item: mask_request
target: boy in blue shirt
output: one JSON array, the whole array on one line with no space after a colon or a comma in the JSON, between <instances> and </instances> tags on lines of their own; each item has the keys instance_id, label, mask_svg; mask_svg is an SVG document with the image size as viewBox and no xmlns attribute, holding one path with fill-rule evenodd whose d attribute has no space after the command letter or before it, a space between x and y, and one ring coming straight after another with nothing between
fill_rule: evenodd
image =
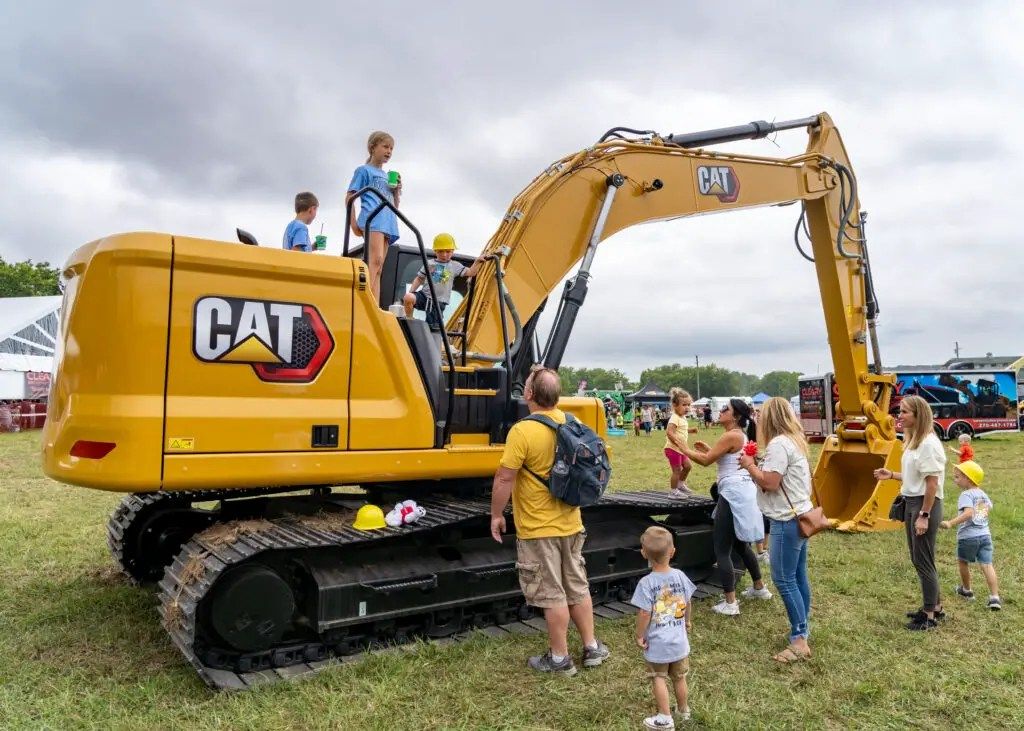
<instances>
[{"instance_id":1,"label":"boy in blue shirt","mask_svg":"<svg viewBox=\"0 0 1024 731\"><path fill-rule=\"evenodd\" d=\"M283 240L283 248L289 250L310 252L312 248L308 226L316 217L319 204L317 197L312 192L301 192L295 196L295 206L296 218L289 223L284 233Z\"/></svg>"},{"instance_id":2,"label":"boy in blue shirt","mask_svg":"<svg viewBox=\"0 0 1024 731\"><path fill-rule=\"evenodd\" d=\"M641 553L650 563L652 572L639 581L630 603L639 608L636 627L636 642L643 649L648 668L648 676L652 678L658 714L644 719L645 729L670 730L676 727L670 711L667 679L673 679L679 719L684 722L690 719L687 682L690 649L687 632L691 627L691 613L690 600L696 588L682 571L672 568L669 563L675 552L673 536L667 529L653 525L641 535Z\"/></svg>"},{"instance_id":3,"label":"boy in blue shirt","mask_svg":"<svg viewBox=\"0 0 1024 731\"><path fill-rule=\"evenodd\" d=\"M993 546L988 516L993 504L989 497L980 487L984 474L983 468L974 461L964 461L954 467L953 481L962 491L958 500L958 514L955 519L940 522L942 528L957 527L957 555L961 584L954 589L958 595L972 601L975 597L971 588L970 563L979 563L989 588L988 607L994 611L1001 610L997 579L993 564Z\"/></svg>"}]
</instances>

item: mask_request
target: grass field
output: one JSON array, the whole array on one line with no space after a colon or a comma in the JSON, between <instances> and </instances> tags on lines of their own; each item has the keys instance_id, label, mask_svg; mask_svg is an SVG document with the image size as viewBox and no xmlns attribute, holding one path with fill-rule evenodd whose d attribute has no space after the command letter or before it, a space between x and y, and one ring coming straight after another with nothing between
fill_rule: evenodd
<instances>
[{"instance_id":1,"label":"grass field","mask_svg":"<svg viewBox=\"0 0 1024 731\"><path fill-rule=\"evenodd\" d=\"M631 729L652 709L650 693L632 637L632 620L598 620L598 631L615 653L605 665L570 679L539 677L526 670L525 657L543 651L542 637L479 638L449 646L422 645L409 652L389 653L333 669L307 681L228 695L211 693L181 659L160 628L151 591L127 585L114 570L105 545L105 520L120 496L60 485L42 476L37 459L38 432L0 436L0 728L477 729ZM949 620L935 633L911 633L902 629L903 613L920 599L902 534L822 535L812 542L809 571L814 592L813 660L793 667L775 666L769 657L782 646L787 624L781 602L745 603L740 618L715 616L708 601L697 604L692 641L691 704L695 728L886 728L919 727L1024 728L1024 632L1018 591L1024 580L1024 437L1003 434L974 441L978 459L987 472L985 487L995 502L992 523L1005 610L989 613L982 601L967 604L948 594L956 580L954 531L941 533L938 552ZM615 489L660 487L667 482L661 437L615 438ZM692 485L706 492L712 472L696 468ZM954 504L956 488L947 480L947 504Z\"/></svg>"}]
</instances>

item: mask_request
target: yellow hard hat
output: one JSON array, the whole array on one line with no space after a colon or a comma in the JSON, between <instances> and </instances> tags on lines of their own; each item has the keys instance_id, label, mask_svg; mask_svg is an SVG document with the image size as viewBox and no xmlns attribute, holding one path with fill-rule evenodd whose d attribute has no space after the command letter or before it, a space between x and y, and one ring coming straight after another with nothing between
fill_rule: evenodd
<instances>
[{"instance_id":1,"label":"yellow hard hat","mask_svg":"<svg viewBox=\"0 0 1024 731\"><path fill-rule=\"evenodd\" d=\"M381 508L372 504L364 504L358 511L353 526L356 530L367 531L380 529L386 527L385 517Z\"/></svg>"},{"instance_id":2,"label":"yellow hard hat","mask_svg":"<svg viewBox=\"0 0 1024 731\"><path fill-rule=\"evenodd\" d=\"M457 249L454 238L450 233L440 233L433 239L433 251L440 251L449 250L453 251Z\"/></svg>"},{"instance_id":3,"label":"yellow hard hat","mask_svg":"<svg viewBox=\"0 0 1024 731\"><path fill-rule=\"evenodd\" d=\"M974 485L979 486L983 480L984 476L984 471L980 465L973 461L965 461L956 465L955 468L961 471Z\"/></svg>"}]
</instances>

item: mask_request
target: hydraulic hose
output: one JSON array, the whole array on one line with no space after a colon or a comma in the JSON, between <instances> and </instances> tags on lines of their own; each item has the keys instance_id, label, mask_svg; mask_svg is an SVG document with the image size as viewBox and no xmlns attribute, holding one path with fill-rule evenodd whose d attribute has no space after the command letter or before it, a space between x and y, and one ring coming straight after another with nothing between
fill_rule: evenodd
<instances>
[{"instance_id":1,"label":"hydraulic hose","mask_svg":"<svg viewBox=\"0 0 1024 731\"><path fill-rule=\"evenodd\" d=\"M494 355L473 352L464 350L461 354L470 359L494 363L509 361L517 354L521 346L523 331L520 317L512 297L505 285L503 273L501 266L500 254L494 254L488 257L494 260L496 268L496 278L499 286L500 300L507 307L512 319L514 327L514 335L507 352L502 354ZM511 367L510 361L506 366Z\"/></svg>"}]
</instances>

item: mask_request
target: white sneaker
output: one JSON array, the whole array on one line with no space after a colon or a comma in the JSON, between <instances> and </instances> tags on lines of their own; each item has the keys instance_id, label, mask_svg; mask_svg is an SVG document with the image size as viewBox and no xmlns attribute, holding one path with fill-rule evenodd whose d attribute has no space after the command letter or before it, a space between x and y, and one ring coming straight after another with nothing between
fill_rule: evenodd
<instances>
[{"instance_id":1,"label":"white sneaker","mask_svg":"<svg viewBox=\"0 0 1024 731\"><path fill-rule=\"evenodd\" d=\"M673 715L673 720L677 722L687 722L691 720L691 712L688 707L681 710L677 709Z\"/></svg>"},{"instance_id":2,"label":"white sneaker","mask_svg":"<svg viewBox=\"0 0 1024 731\"><path fill-rule=\"evenodd\" d=\"M742 591L742 596L749 598L753 598L765 600L768 600L772 598L772 593L766 588L757 589L752 586Z\"/></svg>"},{"instance_id":3,"label":"white sneaker","mask_svg":"<svg viewBox=\"0 0 1024 731\"><path fill-rule=\"evenodd\" d=\"M645 718L643 722L646 729L650 729L658 731L673 731L675 727L674 721L671 716L665 716L658 714L653 716Z\"/></svg>"},{"instance_id":4,"label":"white sneaker","mask_svg":"<svg viewBox=\"0 0 1024 731\"><path fill-rule=\"evenodd\" d=\"M763 551L757 554L757 559L760 563L765 564L769 564L770 560L769 551Z\"/></svg>"},{"instance_id":5,"label":"white sneaker","mask_svg":"<svg viewBox=\"0 0 1024 731\"><path fill-rule=\"evenodd\" d=\"M739 603L737 602L730 603L724 600L718 604L713 606L712 610L717 613L728 616L735 616L740 614Z\"/></svg>"}]
</instances>

